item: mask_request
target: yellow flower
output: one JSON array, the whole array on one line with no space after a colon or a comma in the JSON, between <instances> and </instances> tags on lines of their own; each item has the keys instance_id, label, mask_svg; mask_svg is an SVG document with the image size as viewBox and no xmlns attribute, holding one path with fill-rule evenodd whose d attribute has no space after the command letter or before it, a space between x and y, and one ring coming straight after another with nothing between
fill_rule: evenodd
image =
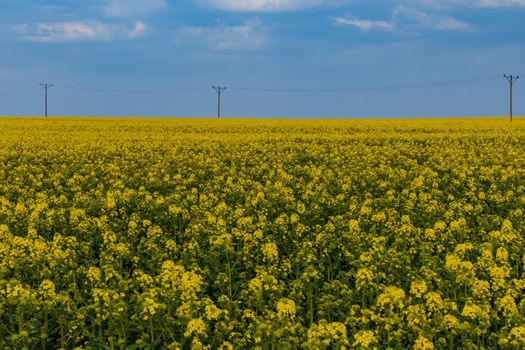
<instances>
[{"instance_id":1,"label":"yellow flower","mask_svg":"<svg viewBox=\"0 0 525 350\"><path fill-rule=\"evenodd\" d=\"M465 305L460 315L469 318L474 321L486 321L490 318L486 310L486 307L482 307L469 301Z\"/></svg>"},{"instance_id":2,"label":"yellow flower","mask_svg":"<svg viewBox=\"0 0 525 350\"><path fill-rule=\"evenodd\" d=\"M190 337L194 335L198 335L197 336L206 334L206 325L204 321L200 318L196 318L198 319L193 319L188 322L186 330L184 333L185 338L186 337Z\"/></svg>"},{"instance_id":3,"label":"yellow flower","mask_svg":"<svg viewBox=\"0 0 525 350\"><path fill-rule=\"evenodd\" d=\"M353 219L351 220L350 220L348 225L350 232L359 232L360 230L360 226L358 221L354 219Z\"/></svg>"},{"instance_id":4,"label":"yellow flower","mask_svg":"<svg viewBox=\"0 0 525 350\"><path fill-rule=\"evenodd\" d=\"M426 307L430 314L441 311L444 307L444 303L442 298L440 294L436 292L429 292L426 297Z\"/></svg>"},{"instance_id":5,"label":"yellow flower","mask_svg":"<svg viewBox=\"0 0 525 350\"><path fill-rule=\"evenodd\" d=\"M512 328L507 338L507 343L518 348L524 348L525 346L525 327L521 326L516 327Z\"/></svg>"},{"instance_id":6,"label":"yellow flower","mask_svg":"<svg viewBox=\"0 0 525 350\"><path fill-rule=\"evenodd\" d=\"M256 319L256 313L252 310L244 310L243 313L242 318L245 319L253 320Z\"/></svg>"},{"instance_id":7,"label":"yellow flower","mask_svg":"<svg viewBox=\"0 0 525 350\"><path fill-rule=\"evenodd\" d=\"M278 317L282 318L286 318L295 316L296 312L296 306L294 301L290 299L286 298L281 298L277 303L277 304L276 308Z\"/></svg>"},{"instance_id":8,"label":"yellow flower","mask_svg":"<svg viewBox=\"0 0 525 350\"><path fill-rule=\"evenodd\" d=\"M175 252L177 248L177 244L175 240L170 239L165 242L166 249L173 253L174 252Z\"/></svg>"},{"instance_id":9,"label":"yellow flower","mask_svg":"<svg viewBox=\"0 0 525 350\"><path fill-rule=\"evenodd\" d=\"M511 320L515 315L516 317L519 313L515 300L512 296L508 295L506 295L496 300L496 305L498 310L502 313L505 318Z\"/></svg>"},{"instance_id":10,"label":"yellow flower","mask_svg":"<svg viewBox=\"0 0 525 350\"><path fill-rule=\"evenodd\" d=\"M173 216L176 216L182 213L182 208L176 205L172 204L173 205L169 205L168 210L169 214Z\"/></svg>"},{"instance_id":11,"label":"yellow flower","mask_svg":"<svg viewBox=\"0 0 525 350\"><path fill-rule=\"evenodd\" d=\"M6 294L7 298L10 304L15 304L25 305L31 303L34 297L33 293L30 288L25 288L19 281L13 280L7 284Z\"/></svg>"},{"instance_id":12,"label":"yellow flower","mask_svg":"<svg viewBox=\"0 0 525 350\"><path fill-rule=\"evenodd\" d=\"M446 330L452 330L458 328L460 324L459 320L454 316L449 314L448 314L444 316L441 323L441 327L442 327Z\"/></svg>"},{"instance_id":13,"label":"yellow flower","mask_svg":"<svg viewBox=\"0 0 525 350\"><path fill-rule=\"evenodd\" d=\"M191 350L207 350L211 349L211 346L206 346L197 338L193 338L191 345Z\"/></svg>"},{"instance_id":14,"label":"yellow flower","mask_svg":"<svg viewBox=\"0 0 525 350\"><path fill-rule=\"evenodd\" d=\"M410 292L413 295L417 298L421 298L427 291L427 286L425 281L418 280L420 281L414 281L411 283Z\"/></svg>"},{"instance_id":15,"label":"yellow flower","mask_svg":"<svg viewBox=\"0 0 525 350\"><path fill-rule=\"evenodd\" d=\"M496 291L504 288L506 280L509 276L509 269L504 267L492 266L494 267L489 268L489 272L491 279L492 288Z\"/></svg>"},{"instance_id":16,"label":"yellow flower","mask_svg":"<svg viewBox=\"0 0 525 350\"><path fill-rule=\"evenodd\" d=\"M500 262L500 263L504 263L508 261L508 258L509 254L506 248L502 247L501 247L497 249L496 254L496 260Z\"/></svg>"},{"instance_id":17,"label":"yellow flower","mask_svg":"<svg viewBox=\"0 0 525 350\"><path fill-rule=\"evenodd\" d=\"M262 291L263 287L262 281L258 277L254 277L256 278L251 279L248 284L250 290L256 293Z\"/></svg>"},{"instance_id":18,"label":"yellow flower","mask_svg":"<svg viewBox=\"0 0 525 350\"><path fill-rule=\"evenodd\" d=\"M374 276L374 274L370 269L366 268L360 268L356 273L356 289L359 290L363 289L372 284Z\"/></svg>"},{"instance_id":19,"label":"yellow flower","mask_svg":"<svg viewBox=\"0 0 525 350\"><path fill-rule=\"evenodd\" d=\"M263 259L266 261L270 262L274 262L278 260L279 254L278 249L276 244L272 242L268 243L265 243L262 247L261 249L263 254Z\"/></svg>"},{"instance_id":20,"label":"yellow flower","mask_svg":"<svg viewBox=\"0 0 525 350\"><path fill-rule=\"evenodd\" d=\"M461 259L456 255L452 254L448 254L446 257L445 262L445 269L448 271L452 272L456 272L459 268L461 265Z\"/></svg>"},{"instance_id":21,"label":"yellow flower","mask_svg":"<svg viewBox=\"0 0 525 350\"><path fill-rule=\"evenodd\" d=\"M463 256L468 252L472 250L473 250L474 247L473 247L472 243L468 242L470 243L464 243L456 245L455 249L454 250L455 253L461 256Z\"/></svg>"},{"instance_id":22,"label":"yellow flower","mask_svg":"<svg viewBox=\"0 0 525 350\"><path fill-rule=\"evenodd\" d=\"M437 221L434 225L434 230L439 231L443 231L446 227L446 223L443 221Z\"/></svg>"},{"instance_id":23,"label":"yellow flower","mask_svg":"<svg viewBox=\"0 0 525 350\"><path fill-rule=\"evenodd\" d=\"M155 301L152 297L146 297L143 302L142 309L142 316L144 320L148 320L148 319L156 314L158 309L160 308L160 304Z\"/></svg>"},{"instance_id":24,"label":"yellow flower","mask_svg":"<svg viewBox=\"0 0 525 350\"><path fill-rule=\"evenodd\" d=\"M222 314L222 310L213 304L207 304L205 308L205 312L208 319L212 320L216 319Z\"/></svg>"},{"instance_id":25,"label":"yellow flower","mask_svg":"<svg viewBox=\"0 0 525 350\"><path fill-rule=\"evenodd\" d=\"M367 349L376 344L377 344L377 339L375 336L373 331L367 330L363 330L354 334L354 341L353 346L357 348L365 348Z\"/></svg>"},{"instance_id":26,"label":"yellow flower","mask_svg":"<svg viewBox=\"0 0 525 350\"><path fill-rule=\"evenodd\" d=\"M235 350L235 349L234 345L227 341L224 341L219 347L218 349L221 350Z\"/></svg>"},{"instance_id":27,"label":"yellow flower","mask_svg":"<svg viewBox=\"0 0 525 350\"><path fill-rule=\"evenodd\" d=\"M163 292L169 292L180 293L180 297L182 301L197 300L197 295L201 290L203 282L201 276L194 272L188 271L185 270L184 266L175 264L172 260L166 260L162 265L162 270L158 277L157 277L161 284L164 288Z\"/></svg>"},{"instance_id":28,"label":"yellow flower","mask_svg":"<svg viewBox=\"0 0 525 350\"><path fill-rule=\"evenodd\" d=\"M472 293L473 297L482 300L489 298L491 294L490 289L490 283L487 281L481 280L475 279L477 280L474 280L471 287L472 289Z\"/></svg>"},{"instance_id":29,"label":"yellow flower","mask_svg":"<svg viewBox=\"0 0 525 350\"><path fill-rule=\"evenodd\" d=\"M400 288L393 286L389 286L379 295L376 302L379 307L383 309L391 309L395 307L402 307L405 297L405 292Z\"/></svg>"},{"instance_id":30,"label":"yellow flower","mask_svg":"<svg viewBox=\"0 0 525 350\"><path fill-rule=\"evenodd\" d=\"M434 345L430 340L423 336L421 334L416 341L413 347L414 350L430 350L434 349Z\"/></svg>"},{"instance_id":31,"label":"yellow flower","mask_svg":"<svg viewBox=\"0 0 525 350\"><path fill-rule=\"evenodd\" d=\"M95 303L105 304L106 305L110 304L110 293L106 290L98 288L94 288L92 292L93 299Z\"/></svg>"},{"instance_id":32,"label":"yellow flower","mask_svg":"<svg viewBox=\"0 0 525 350\"><path fill-rule=\"evenodd\" d=\"M55 288L55 284L52 281L48 280L43 280L40 286L40 292L42 296L46 299L54 299L56 296Z\"/></svg>"},{"instance_id":33,"label":"yellow flower","mask_svg":"<svg viewBox=\"0 0 525 350\"><path fill-rule=\"evenodd\" d=\"M158 226L154 225L149 227L147 233L147 237L153 238L162 236L163 232L161 228Z\"/></svg>"},{"instance_id":34,"label":"yellow flower","mask_svg":"<svg viewBox=\"0 0 525 350\"><path fill-rule=\"evenodd\" d=\"M429 229L425 229L424 234L425 238L431 241L435 240L436 238L436 233L434 229L428 228Z\"/></svg>"},{"instance_id":35,"label":"yellow flower","mask_svg":"<svg viewBox=\"0 0 525 350\"><path fill-rule=\"evenodd\" d=\"M359 257L360 262L365 263L365 264L371 262L373 258L373 256L368 252L364 252L366 253L362 253Z\"/></svg>"},{"instance_id":36,"label":"yellow flower","mask_svg":"<svg viewBox=\"0 0 525 350\"><path fill-rule=\"evenodd\" d=\"M326 348L331 345L336 346L338 345L341 349L349 345L346 326L344 324L337 322L328 323L324 322L320 322L319 324L314 324L307 330L307 341L304 345L305 347L313 349Z\"/></svg>"},{"instance_id":37,"label":"yellow flower","mask_svg":"<svg viewBox=\"0 0 525 350\"><path fill-rule=\"evenodd\" d=\"M409 329L414 330L418 330L424 328L428 322L426 314L423 305L411 305L407 307L407 321Z\"/></svg>"},{"instance_id":38,"label":"yellow flower","mask_svg":"<svg viewBox=\"0 0 525 350\"><path fill-rule=\"evenodd\" d=\"M112 192L108 192L106 198L106 206L109 210L113 210L116 206L116 202L114 194Z\"/></svg>"}]
</instances>

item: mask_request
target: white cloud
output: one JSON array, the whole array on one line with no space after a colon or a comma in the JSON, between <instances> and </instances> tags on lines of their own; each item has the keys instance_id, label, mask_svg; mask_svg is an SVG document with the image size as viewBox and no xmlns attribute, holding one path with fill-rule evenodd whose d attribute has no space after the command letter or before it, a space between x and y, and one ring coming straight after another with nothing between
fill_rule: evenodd
<instances>
[{"instance_id":1,"label":"white cloud","mask_svg":"<svg viewBox=\"0 0 525 350\"><path fill-rule=\"evenodd\" d=\"M394 11L392 22L393 21L398 28L404 26L408 28L423 28L442 31L463 30L468 29L470 26L466 23L452 17L436 15L430 15L420 10L404 6L398 6Z\"/></svg>"},{"instance_id":2,"label":"white cloud","mask_svg":"<svg viewBox=\"0 0 525 350\"><path fill-rule=\"evenodd\" d=\"M418 9L413 8L401 5L394 9L393 16L393 20L394 22L406 25L415 25L428 27L430 24L430 17L424 12Z\"/></svg>"},{"instance_id":3,"label":"white cloud","mask_svg":"<svg viewBox=\"0 0 525 350\"><path fill-rule=\"evenodd\" d=\"M225 10L243 12L276 12L297 10L322 6L331 5L342 2L346 2L343 0L200 0L204 3L213 7Z\"/></svg>"},{"instance_id":4,"label":"white cloud","mask_svg":"<svg viewBox=\"0 0 525 350\"><path fill-rule=\"evenodd\" d=\"M353 18L335 17L334 20L336 24L344 25L349 26L355 27L361 30L365 31L377 29L384 30L391 30L395 28L392 23L385 21L381 21L365 20Z\"/></svg>"},{"instance_id":5,"label":"white cloud","mask_svg":"<svg viewBox=\"0 0 525 350\"><path fill-rule=\"evenodd\" d=\"M480 6L487 7L508 7L521 6L525 6L525 0L478 0L476 1Z\"/></svg>"},{"instance_id":6,"label":"white cloud","mask_svg":"<svg viewBox=\"0 0 525 350\"><path fill-rule=\"evenodd\" d=\"M102 7L102 11L106 14L110 16L120 17L141 16L152 13L160 11L165 10L168 6L165 0L107 0L105 4Z\"/></svg>"},{"instance_id":7,"label":"white cloud","mask_svg":"<svg viewBox=\"0 0 525 350\"><path fill-rule=\"evenodd\" d=\"M253 20L240 25L232 26L221 25L214 27L187 27L179 31L178 41L190 39L206 43L206 45L215 50L255 50L260 48L267 44L266 30L259 20Z\"/></svg>"},{"instance_id":8,"label":"white cloud","mask_svg":"<svg viewBox=\"0 0 525 350\"><path fill-rule=\"evenodd\" d=\"M491 8L502 7L525 7L525 0L413 0L409 2L425 5L442 8L462 6L463 7L487 7Z\"/></svg>"},{"instance_id":9,"label":"white cloud","mask_svg":"<svg viewBox=\"0 0 525 350\"><path fill-rule=\"evenodd\" d=\"M335 17L333 19L336 24L349 26L357 28L363 31L377 30L400 31L408 31L426 29L441 31L454 31L465 30L470 28L469 24L448 16L432 15L417 9L404 6L399 6L393 10L392 17L388 20L370 20L360 19L353 17Z\"/></svg>"},{"instance_id":10,"label":"white cloud","mask_svg":"<svg viewBox=\"0 0 525 350\"><path fill-rule=\"evenodd\" d=\"M26 41L41 42L66 42L89 41L107 41L122 38L134 38L144 33L148 29L144 23L139 21L130 26L122 24L106 24L99 21L81 21L77 22L53 22L30 24L24 24L12 26L11 29L19 38Z\"/></svg>"},{"instance_id":11,"label":"white cloud","mask_svg":"<svg viewBox=\"0 0 525 350\"><path fill-rule=\"evenodd\" d=\"M129 30L128 31L128 37L133 38L137 37L145 33L147 30L148 29L145 23L140 21L136 21L138 22L135 22L133 27Z\"/></svg>"}]
</instances>

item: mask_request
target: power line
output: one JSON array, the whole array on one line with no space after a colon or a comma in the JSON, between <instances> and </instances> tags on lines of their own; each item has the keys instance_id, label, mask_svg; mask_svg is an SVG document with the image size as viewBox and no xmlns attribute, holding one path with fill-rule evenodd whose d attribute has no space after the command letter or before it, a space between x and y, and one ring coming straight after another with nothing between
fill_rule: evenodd
<instances>
[{"instance_id":1,"label":"power line","mask_svg":"<svg viewBox=\"0 0 525 350\"><path fill-rule=\"evenodd\" d=\"M499 79L492 76L441 81L414 83L362 87L364 86L333 88L277 88L271 87L267 88L240 86L221 86L221 90L225 89L266 92L349 92L354 91L377 90L397 89L408 88L428 87L444 85L451 85L494 80ZM96 92L107 93L144 94L169 93L189 91L196 91L205 90L205 87L183 88L155 89L113 89L60 85L55 85L55 87L65 89Z\"/></svg>"},{"instance_id":2,"label":"power line","mask_svg":"<svg viewBox=\"0 0 525 350\"><path fill-rule=\"evenodd\" d=\"M337 88L289 88L267 87L233 86L211 86L217 93L217 117L221 118L221 98L223 93L227 89L242 91L263 92L288 93L328 93L364 91L404 89L417 88L427 88L439 86L446 86L489 81L500 79L493 76L486 76L471 78L413 83L372 86L339 87ZM40 84L45 90L45 114L47 118L48 106L48 89L54 87L71 90L85 91L99 93L143 94L168 94L180 92L202 91L209 88L199 87L190 87L157 89L112 89L93 87L88 87L65 85L53 85L45 83ZM511 102L510 113L512 121L512 87L513 83L519 76L510 75L512 76L503 75L509 80L511 91Z\"/></svg>"},{"instance_id":3,"label":"power line","mask_svg":"<svg viewBox=\"0 0 525 350\"><path fill-rule=\"evenodd\" d=\"M229 89L236 90L250 91L267 92L329 92L348 92L357 91L378 90L399 89L408 88L429 87L445 85L452 85L485 81L490 81L499 79L492 76L488 77L483 77L454 80L441 81L417 83L407 84L389 85L365 87L332 88L266 88L250 87L228 86Z\"/></svg>"},{"instance_id":4,"label":"power line","mask_svg":"<svg viewBox=\"0 0 525 350\"><path fill-rule=\"evenodd\" d=\"M510 75L504 74L504 78L506 78L509 83L510 89L510 122L514 121L513 120L513 85L515 81L519 79L519 75L513 76L515 75Z\"/></svg>"},{"instance_id":5,"label":"power line","mask_svg":"<svg viewBox=\"0 0 525 350\"><path fill-rule=\"evenodd\" d=\"M84 91L106 93L112 93L135 94L149 94L168 93L203 90L206 88L195 87L197 88L182 88L160 89L145 89L141 90L139 89L135 90L117 89L93 88L87 87L83 87L60 85L55 85L56 87L64 89Z\"/></svg>"}]
</instances>

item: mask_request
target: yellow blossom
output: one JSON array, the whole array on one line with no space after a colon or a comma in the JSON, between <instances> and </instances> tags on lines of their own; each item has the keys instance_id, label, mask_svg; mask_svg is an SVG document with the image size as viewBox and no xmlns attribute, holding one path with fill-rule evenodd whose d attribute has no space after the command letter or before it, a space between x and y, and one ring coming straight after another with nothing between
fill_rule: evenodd
<instances>
[{"instance_id":1,"label":"yellow blossom","mask_svg":"<svg viewBox=\"0 0 525 350\"><path fill-rule=\"evenodd\" d=\"M430 350L434 349L434 345L430 340L425 337L420 335L414 344L413 349L416 350Z\"/></svg>"},{"instance_id":2,"label":"yellow blossom","mask_svg":"<svg viewBox=\"0 0 525 350\"><path fill-rule=\"evenodd\" d=\"M278 317L284 318L291 317L295 316L296 312L296 308L295 303L293 300L285 298L281 298L277 303L277 304L276 308Z\"/></svg>"},{"instance_id":3,"label":"yellow blossom","mask_svg":"<svg viewBox=\"0 0 525 350\"><path fill-rule=\"evenodd\" d=\"M370 269L366 268L360 268L356 273L356 289L359 290L363 289L370 285L373 281L374 275L372 271Z\"/></svg>"},{"instance_id":4,"label":"yellow blossom","mask_svg":"<svg viewBox=\"0 0 525 350\"><path fill-rule=\"evenodd\" d=\"M410 292L413 295L418 298L421 298L427 291L427 286L425 281L418 280L420 281L414 281L411 283Z\"/></svg>"},{"instance_id":5,"label":"yellow blossom","mask_svg":"<svg viewBox=\"0 0 525 350\"><path fill-rule=\"evenodd\" d=\"M198 319L193 319L188 322L186 330L184 333L185 338L186 337L190 337L194 335L205 335L206 331L206 325L202 319L200 318L196 318Z\"/></svg>"},{"instance_id":6,"label":"yellow blossom","mask_svg":"<svg viewBox=\"0 0 525 350\"><path fill-rule=\"evenodd\" d=\"M367 349L376 344L377 344L377 339L375 336L373 331L366 330L362 330L354 334L354 341L353 346L357 348L363 348Z\"/></svg>"},{"instance_id":7,"label":"yellow blossom","mask_svg":"<svg viewBox=\"0 0 525 350\"><path fill-rule=\"evenodd\" d=\"M268 243L264 243L262 247L262 251L264 259L270 262L274 262L278 259L279 255L278 249L276 244L272 242Z\"/></svg>"},{"instance_id":8,"label":"yellow blossom","mask_svg":"<svg viewBox=\"0 0 525 350\"><path fill-rule=\"evenodd\" d=\"M387 309L391 309L395 307L402 307L405 297L405 292L400 288L393 286L389 286L378 296L377 300L377 304L380 308Z\"/></svg>"}]
</instances>

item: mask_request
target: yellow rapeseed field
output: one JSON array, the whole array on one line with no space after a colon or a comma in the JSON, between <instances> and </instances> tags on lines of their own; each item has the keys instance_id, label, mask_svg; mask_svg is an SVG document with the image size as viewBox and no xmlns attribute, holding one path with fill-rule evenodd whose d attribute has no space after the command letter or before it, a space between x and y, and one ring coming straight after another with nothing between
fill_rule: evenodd
<instances>
[{"instance_id":1,"label":"yellow rapeseed field","mask_svg":"<svg viewBox=\"0 0 525 350\"><path fill-rule=\"evenodd\" d=\"M310 121L301 120L75 119L4 118L0 120L0 345L2 349L521 349L525 346L525 120L477 119Z\"/></svg>"}]
</instances>

